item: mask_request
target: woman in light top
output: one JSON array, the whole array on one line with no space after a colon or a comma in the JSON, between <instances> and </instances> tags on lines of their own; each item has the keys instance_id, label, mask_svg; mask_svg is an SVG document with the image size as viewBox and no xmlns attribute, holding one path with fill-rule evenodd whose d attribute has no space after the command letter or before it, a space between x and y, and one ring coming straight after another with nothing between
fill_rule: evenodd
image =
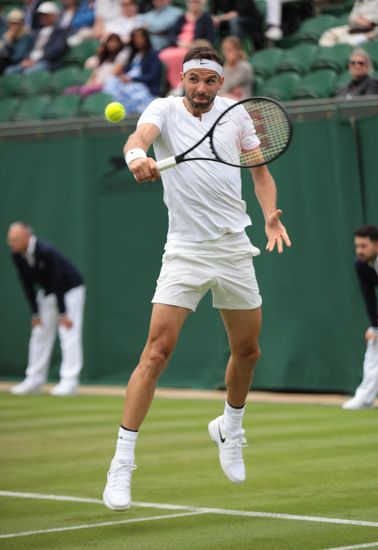
<instances>
[{"instance_id":1,"label":"woman in light top","mask_svg":"<svg viewBox=\"0 0 378 550\"><path fill-rule=\"evenodd\" d=\"M246 55L238 38L234 36L227 36L222 42L222 52L225 59L224 70L224 82L219 94L220 95L234 99L238 101L252 96L252 87L253 75L252 68L246 59Z\"/></svg>"}]
</instances>

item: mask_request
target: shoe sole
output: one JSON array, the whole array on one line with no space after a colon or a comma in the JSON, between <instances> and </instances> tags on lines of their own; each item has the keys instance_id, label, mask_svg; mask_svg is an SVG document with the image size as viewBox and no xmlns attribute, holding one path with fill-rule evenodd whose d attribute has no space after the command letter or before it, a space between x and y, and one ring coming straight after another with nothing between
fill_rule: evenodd
<instances>
[{"instance_id":1,"label":"shoe sole","mask_svg":"<svg viewBox=\"0 0 378 550\"><path fill-rule=\"evenodd\" d=\"M114 511L122 511L127 510L131 505L131 501L127 506L121 507L117 507L113 506L107 498L106 493L104 490L103 497L103 501L106 507L111 510Z\"/></svg>"}]
</instances>

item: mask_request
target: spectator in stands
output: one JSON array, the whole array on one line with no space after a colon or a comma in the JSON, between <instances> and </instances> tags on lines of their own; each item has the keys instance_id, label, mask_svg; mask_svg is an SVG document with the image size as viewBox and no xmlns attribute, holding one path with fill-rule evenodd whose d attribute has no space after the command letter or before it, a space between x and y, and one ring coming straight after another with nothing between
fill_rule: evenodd
<instances>
[{"instance_id":1,"label":"spectator in stands","mask_svg":"<svg viewBox=\"0 0 378 550\"><path fill-rule=\"evenodd\" d=\"M110 34L114 33L119 35L125 44L129 44L131 32L136 28L140 28L142 25L142 17L138 12L138 7L135 0L121 0L121 13L119 17L108 21L100 20L98 23L98 27L102 40L106 38Z\"/></svg>"},{"instance_id":2,"label":"spectator in stands","mask_svg":"<svg viewBox=\"0 0 378 550\"><path fill-rule=\"evenodd\" d=\"M124 105L128 113L141 113L151 101L160 95L161 64L158 54L152 47L151 41L147 30L142 28L132 30L130 44L130 57L121 75L108 79L104 87L104 91L112 95L115 101L118 101Z\"/></svg>"},{"instance_id":3,"label":"spectator in stands","mask_svg":"<svg viewBox=\"0 0 378 550\"><path fill-rule=\"evenodd\" d=\"M237 36L242 42L244 38L252 39L255 50L264 48L263 22L263 18L253 0L210 0L210 11L213 15L213 21L222 36L225 32L228 35Z\"/></svg>"},{"instance_id":4,"label":"spectator in stands","mask_svg":"<svg viewBox=\"0 0 378 550\"><path fill-rule=\"evenodd\" d=\"M37 12L37 7L41 4L43 0L24 0L24 4L23 9L25 17L25 23L26 27L30 30L37 30L41 28L40 19Z\"/></svg>"},{"instance_id":5,"label":"spectator in stands","mask_svg":"<svg viewBox=\"0 0 378 550\"><path fill-rule=\"evenodd\" d=\"M349 20L348 25L343 25L329 29L323 33L319 41L319 46L332 46L336 44L343 43L348 44L355 47L368 41L373 40L378 38L378 0L356 0L352 10L349 16Z\"/></svg>"},{"instance_id":6,"label":"spectator in stands","mask_svg":"<svg viewBox=\"0 0 378 550\"><path fill-rule=\"evenodd\" d=\"M372 65L370 57L367 52L361 48L357 48L352 53L349 60L349 72L352 80L345 86L337 90L335 95L338 97L344 97L348 99L358 96L378 94L378 80L369 76L372 71Z\"/></svg>"},{"instance_id":7,"label":"spectator in stands","mask_svg":"<svg viewBox=\"0 0 378 550\"><path fill-rule=\"evenodd\" d=\"M230 36L223 39L222 44L222 51L225 61L223 75L225 79L218 95L231 98L237 101L251 97L252 93L252 68L246 59L246 55L239 39L234 36Z\"/></svg>"},{"instance_id":8,"label":"spectator in stands","mask_svg":"<svg viewBox=\"0 0 378 550\"><path fill-rule=\"evenodd\" d=\"M66 29L69 36L73 36L84 28L91 28L94 24L94 9L89 0L62 0L62 4L63 8L58 25L61 28Z\"/></svg>"},{"instance_id":9,"label":"spectator in stands","mask_svg":"<svg viewBox=\"0 0 378 550\"><path fill-rule=\"evenodd\" d=\"M354 240L356 255L355 266L362 294L365 304L370 323L370 327L365 331L365 339L367 346L364 358L363 369L363 378L355 393L353 398L347 401L343 405L343 409L350 410L369 408L374 405L374 401L378 393L378 315L376 289L378 286L378 226L366 225L356 231Z\"/></svg>"},{"instance_id":10,"label":"spectator in stands","mask_svg":"<svg viewBox=\"0 0 378 550\"><path fill-rule=\"evenodd\" d=\"M7 31L1 36L0 43L0 74L2 74L6 68L17 64L29 54L33 43L33 38L31 33L26 28L24 22L24 15L21 9L14 8L7 14Z\"/></svg>"},{"instance_id":11,"label":"spectator in stands","mask_svg":"<svg viewBox=\"0 0 378 550\"><path fill-rule=\"evenodd\" d=\"M183 14L183 10L175 6L171 6L171 0L153 0L153 4L154 8L143 15L143 26L148 30L153 48L157 51L159 51L169 46L171 42L171 35L178 18Z\"/></svg>"},{"instance_id":12,"label":"spectator in stands","mask_svg":"<svg viewBox=\"0 0 378 550\"><path fill-rule=\"evenodd\" d=\"M269 40L276 41L283 39L282 22L282 4L292 0L266 0L266 18L267 30L265 31L265 35Z\"/></svg>"},{"instance_id":13,"label":"spectator in stands","mask_svg":"<svg viewBox=\"0 0 378 550\"><path fill-rule=\"evenodd\" d=\"M5 73L29 73L44 70L55 70L62 64L64 55L68 49L67 42L67 31L58 27L57 24L60 13L60 8L54 2L46 1L41 4L38 8L38 13L41 19L42 28L36 34L33 46L30 52L21 62L6 69Z\"/></svg>"},{"instance_id":14,"label":"spectator in stands","mask_svg":"<svg viewBox=\"0 0 378 550\"><path fill-rule=\"evenodd\" d=\"M160 51L160 59L167 67L167 80L171 89L181 88L181 80L180 75L182 70L183 60L186 53L195 44L197 40L206 40L210 46L214 44L215 38L215 32L213 22L211 17L205 10L206 0L186 0L187 6L186 12L179 17L172 30L171 41L173 45Z\"/></svg>"},{"instance_id":15,"label":"spectator in stands","mask_svg":"<svg viewBox=\"0 0 378 550\"><path fill-rule=\"evenodd\" d=\"M78 94L84 97L102 91L105 84L108 79L120 73L127 61L129 53L119 35L113 33L108 36L106 40L99 45L97 53L91 61L91 65L93 68L91 75L86 83L80 86L73 86L69 87L64 90L64 95Z\"/></svg>"},{"instance_id":16,"label":"spectator in stands","mask_svg":"<svg viewBox=\"0 0 378 550\"><path fill-rule=\"evenodd\" d=\"M112 21L116 21L121 15L121 0L95 0L95 21L94 26L92 30L91 36L96 38L101 39L104 27L108 23Z\"/></svg>"},{"instance_id":17,"label":"spectator in stands","mask_svg":"<svg viewBox=\"0 0 378 550\"><path fill-rule=\"evenodd\" d=\"M265 20L267 28L265 32L265 37L274 42L281 40L284 36L293 34L299 27L304 20L313 15L313 0L302 0L299 2L295 0L266 0L266 15Z\"/></svg>"}]
</instances>

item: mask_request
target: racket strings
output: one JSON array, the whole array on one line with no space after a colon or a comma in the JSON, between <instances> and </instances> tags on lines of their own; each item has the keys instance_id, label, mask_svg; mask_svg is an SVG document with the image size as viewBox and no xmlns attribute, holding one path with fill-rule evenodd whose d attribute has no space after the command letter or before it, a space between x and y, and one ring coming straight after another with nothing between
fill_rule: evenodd
<instances>
[{"instance_id":1,"label":"racket strings","mask_svg":"<svg viewBox=\"0 0 378 550\"><path fill-rule=\"evenodd\" d=\"M242 166L253 166L268 162L279 156L289 143L291 131L290 123L286 114L280 106L275 103L256 99L244 102L243 106L252 120L255 127L256 133L260 141L260 147L254 150L248 151L240 150L240 162Z\"/></svg>"},{"instance_id":2,"label":"racket strings","mask_svg":"<svg viewBox=\"0 0 378 550\"><path fill-rule=\"evenodd\" d=\"M255 97L236 104L225 112L216 125L210 142L210 146L217 159L234 166L247 167L253 167L268 163L278 157L287 147L291 138L291 124L285 111L279 104L268 98ZM235 144L227 133L227 129L231 125L238 130L243 138ZM255 132L260 142L259 148L252 144L256 141L250 138ZM251 143L250 147L241 148L242 141Z\"/></svg>"}]
</instances>

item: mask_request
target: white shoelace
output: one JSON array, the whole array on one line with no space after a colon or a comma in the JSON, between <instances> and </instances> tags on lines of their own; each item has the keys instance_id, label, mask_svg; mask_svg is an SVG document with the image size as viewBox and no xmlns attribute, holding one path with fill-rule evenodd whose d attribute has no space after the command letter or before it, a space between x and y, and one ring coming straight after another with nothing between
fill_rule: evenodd
<instances>
[{"instance_id":1,"label":"white shoelace","mask_svg":"<svg viewBox=\"0 0 378 550\"><path fill-rule=\"evenodd\" d=\"M227 437L225 442L222 446L226 455L228 460L237 462L242 460L242 450L240 449L247 447L248 445L246 438L244 436L244 430L239 434L232 438Z\"/></svg>"},{"instance_id":2,"label":"white shoelace","mask_svg":"<svg viewBox=\"0 0 378 550\"><path fill-rule=\"evenodd\" d=\"M132 472L138 468L135 464L125 463L118 462L116 466L112 463L108 476L108 484L111 489L115 489L121 491L127 490L130 488L131 478Z\"/></svg>"}]
</instances>

